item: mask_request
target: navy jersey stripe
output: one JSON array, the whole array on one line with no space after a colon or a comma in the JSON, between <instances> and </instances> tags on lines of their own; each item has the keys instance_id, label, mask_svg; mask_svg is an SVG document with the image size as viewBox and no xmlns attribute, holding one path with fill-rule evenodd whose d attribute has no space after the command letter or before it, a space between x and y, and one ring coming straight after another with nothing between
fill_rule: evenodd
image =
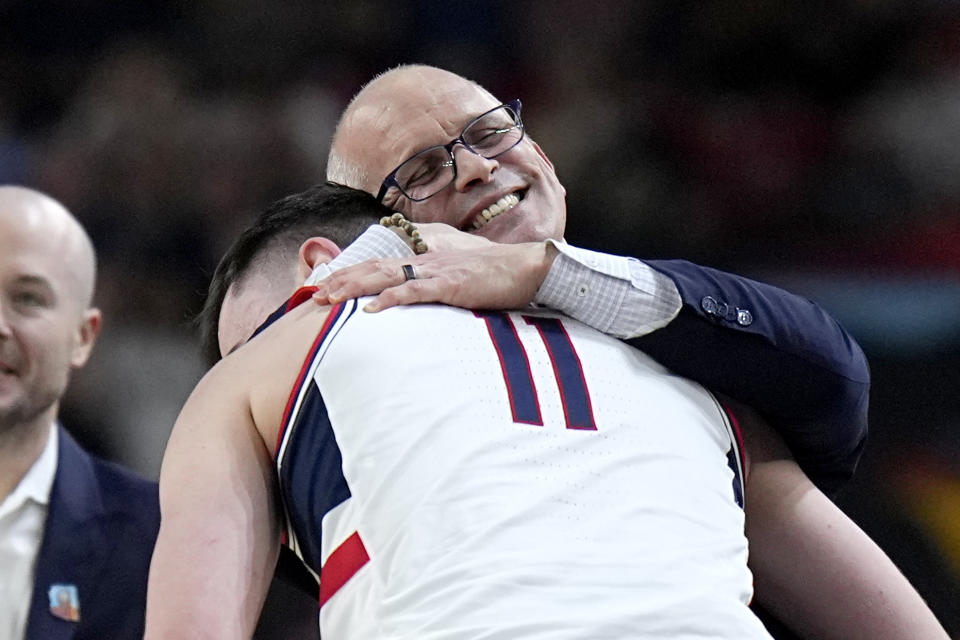
<instances>
[{"instance_id":1,"label":"navy jersey stripe","mask_svg":"<svg viewBox=\"0 0 960 640\"><path fill-rule=\"evenodd\" d=\"M312 380L307 383L310 387L291 426L292 432L286 447L280 478L281 491L291 528L295 534L301 557L314 572L320 574L322 555L322 519L332 509L349 498L351 494L342 470L342 458L322 395Z\"/></svg>"},{"instance_id":2,"label":"navy jersey stripe","mask_svg":"<svg viewBox=\"0 0 960 640\"><path fill-rule=\"evenodd\" d=\"M251 340L262 332L285 314L300 304L311 298L314 293L318 290L318 286L305 286L299 288L292 296L269 315L254 331L247 341Z\"/></svg>"},{"instance_id":3,"label":"navy jersey stripe","mask_svg":"<svg viewBox=\"0 0 960 640\"><path fill-rule=\"evenodd\" d=\"M274 311L257 327L248 340L251 340L257 336L281 317L287 312L286 303Z\"/></svg>"},{"instance_id":4,"label":"navy jersey stripe","mask_svg":"<svg viewBox=\"0 0 960 640\"><path fill-rule=\"evenodd\" d=\"M333 307L311 348L285 410L284 420L278 439L277 464L281 498L288 522L292 546L311 570L320 575L322 556L322 519L328 512L349 498L351 494L342 470L342 457L322 395L312 376L324 355L325 349L357 308L356 300L351 300Z\"/></svg>"},{"instance_id":5,"label":"navy jersey stripe","mask_svg":"<svg viewBox=\"0 0 960 640\"><path fill-rule=\"evenodd\" d=\"M275 451L275 458L280 459L282 442L290 426L288 422L295 404L303 389L304 381L308 373L315 365L316 357L332 328L344 312L347 303L340 303L330 309L329 313L310 348L299 373L285 408L277 440ZM353 312L354 303L349 314Z\"/></svg>"},{"instance_id":6,"label":"navy jersey stripe","mask_svg":"<svg viewBox=\"0 0 960 640\"><path fill-rule=\"evenodd\" d=\"M527 354L525 349L510 318L502 312L475 311L473 315L484 320L499 358L514 422L542 426L543 422L540 410L540 405Z\"/></svg>"},{"instance_id":7,"label":"navy jersey stripe","mask_svg":"<svg viewBox=\"0 0 960 640\"><path fill-rule=\"evenodd\" d=\"M522 316L527 323L536 327L545 344L559 389L567 429L593 430L597 429L592 409L592 404L583 373L582 364L571 340L560 319L535 316Z\"/></svg>"}]
</instances>

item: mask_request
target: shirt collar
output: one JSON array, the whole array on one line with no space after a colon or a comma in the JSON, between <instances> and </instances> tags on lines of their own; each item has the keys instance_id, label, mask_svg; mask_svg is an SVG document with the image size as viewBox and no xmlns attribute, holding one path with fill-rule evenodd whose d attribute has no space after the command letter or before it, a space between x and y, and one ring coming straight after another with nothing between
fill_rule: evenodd
<instances>
[{"instance_id":1,"label":"shirt collar","mask_svg":"<svg viewBox=\"0 0 960 640\"><path fill-rule=\"evenodd\" d=\"M0 512L7 512L17 509L29 500L41 505L48 505L52 486L55 478L58 458L58 445L59 435L56 423L51 423L49 435L44 449L13 491L0 505Z\"/></svg>"}]
</instances>

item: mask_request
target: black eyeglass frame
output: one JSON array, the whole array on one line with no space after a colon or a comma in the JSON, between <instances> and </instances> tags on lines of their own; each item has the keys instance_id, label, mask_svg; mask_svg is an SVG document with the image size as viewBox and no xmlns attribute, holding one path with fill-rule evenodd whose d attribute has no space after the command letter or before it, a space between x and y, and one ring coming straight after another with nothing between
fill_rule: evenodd
<instances>
[{"instance_id":1,"label":"black eyeglass frame","mask_svg":"<svg viewBox=\"0 0 960 640\"><path fill-rule=\"evenodd\" d=\"M390 187L396 187L405 197L414 202L421 202L437 194L445 189L457 179L457 167L453 150L458 143L472 153L488 159L496 158L517 146L525 136L525 130L521 117L522 104L518 98L509 102L499 105L475 117L463 127L459 136L446 144L432 146L421 150L411 156L398 165L383 181L376 198L381 203ZM446 184L430 194L421 198L412 198L397 181L396 176L400 169L409 162L420 155L442 149L446 151L450 159L450 164L453 169L451 180ZM477 122L492 113L503 108L509 109L515 117L515 124L520 130L520 135L513 144L491 156L486 156L479 152L463 139L464 134Z\"/></svg>"}]
</instances>

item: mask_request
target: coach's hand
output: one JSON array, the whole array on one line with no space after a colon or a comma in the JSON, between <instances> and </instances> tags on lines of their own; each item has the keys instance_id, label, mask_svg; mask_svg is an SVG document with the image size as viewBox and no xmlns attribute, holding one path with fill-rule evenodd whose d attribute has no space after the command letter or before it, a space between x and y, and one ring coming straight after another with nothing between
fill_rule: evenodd
<instances>
[{"instance_id":1,"label":"coach's hand","mask_svg":"<svg viewBox=\"0 0 960 640\"><path fill-rule=\"evenodd\" d=\"M436 253L452 251L461 251L489 247L495 243L486 238L459 230L445 223L417 223L416 226L430 253ZM403 236L403 232L395 227L390 228Z\"/></svg>"},{"instance_id":2,"label":"coach's hand","mask_svg":"<svg viewBox=\"0 0 960 640\"><path fill-rule=\"evenodd\" d=\"M372 312L399 305L432 302L473 309L519 309L530 303L547 274L557 253L556 249L548 243L499 244L451 229L452 233L441 236L423 233L424 228L433 225L421 225L421 233L430 249L427 253L413 257L370 260L338 271L318 284L318 290L313 297L319 304L333 304L349 298L373 295L377 296L363 308Z\"/></svg>"}]
</instances>

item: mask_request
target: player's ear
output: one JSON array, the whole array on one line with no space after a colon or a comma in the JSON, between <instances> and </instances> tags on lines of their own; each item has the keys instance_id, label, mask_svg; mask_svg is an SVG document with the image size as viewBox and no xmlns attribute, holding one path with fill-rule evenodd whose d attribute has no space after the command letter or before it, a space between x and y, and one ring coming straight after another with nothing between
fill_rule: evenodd
<instances>
[{"instance_id":1,"label":"player's ear","mask_svg":"<svg viewBox=\"0 0 960 640\"><path fill-rule=\"evenodd\" d=\"M301 246L299 250L298 261L298 270L299 282L303 282L311 273L316 266L320 264L324 264L329 262L340 253L340 248L333 242L326 238L317 236L307 239Z\"/></svg>"}]
</instances>

